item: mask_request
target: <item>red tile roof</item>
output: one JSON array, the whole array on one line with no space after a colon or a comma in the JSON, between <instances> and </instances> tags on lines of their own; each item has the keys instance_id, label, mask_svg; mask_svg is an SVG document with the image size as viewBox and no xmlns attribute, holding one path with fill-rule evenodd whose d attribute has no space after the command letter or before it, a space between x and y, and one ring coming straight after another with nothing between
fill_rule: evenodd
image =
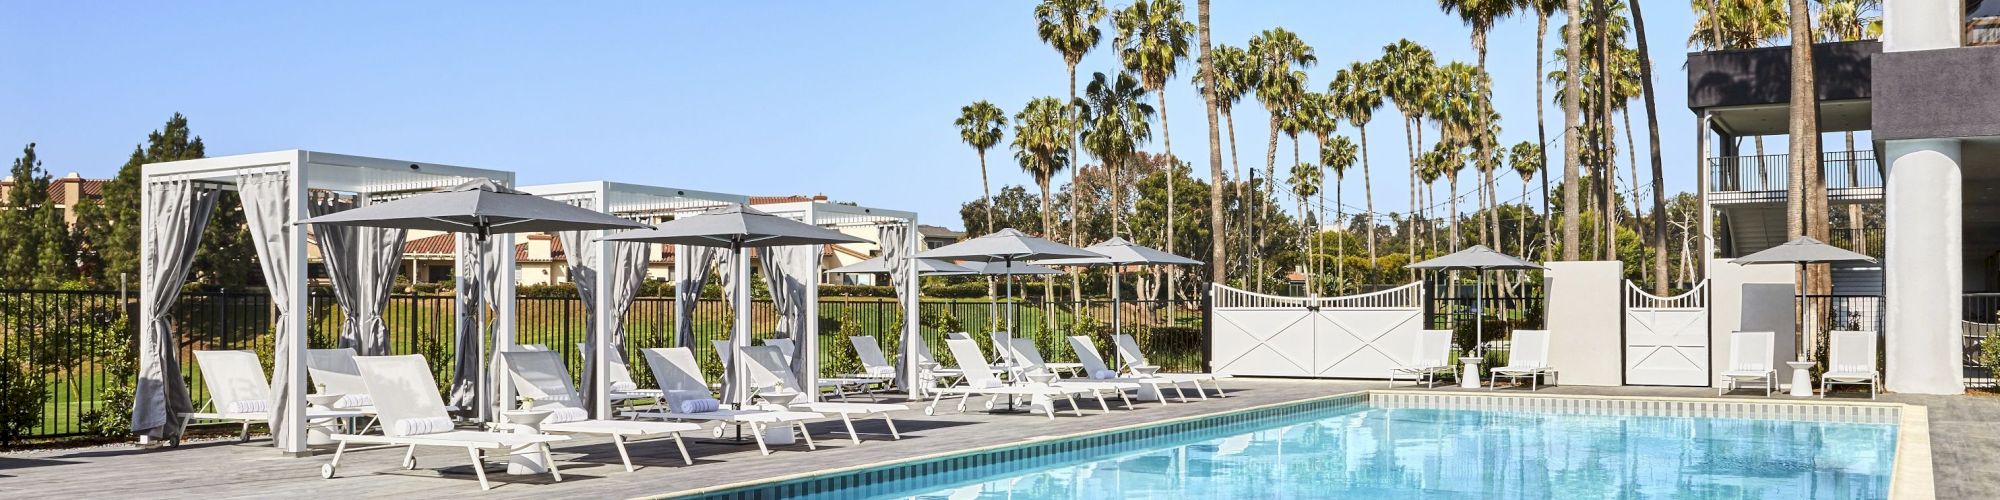
<instances>
[{"instance_id":1,"label":"red tile roof","mask_svg":"<svg viewBox=\"0 0 2000 500\"><path fill-rule=\"evenodd\" d=\"M110 181L106 179L87 179L66 176L59 178L52 179L47 191L48 196L53 203L68 206L80 200L67 200L68 184L74 183L81 185L80 193L83 198L92 199L101 199L103 195L103 185ZM0 186L12 187L15 183L11 180L0 181Z\"/></svg>"}]
</instances>

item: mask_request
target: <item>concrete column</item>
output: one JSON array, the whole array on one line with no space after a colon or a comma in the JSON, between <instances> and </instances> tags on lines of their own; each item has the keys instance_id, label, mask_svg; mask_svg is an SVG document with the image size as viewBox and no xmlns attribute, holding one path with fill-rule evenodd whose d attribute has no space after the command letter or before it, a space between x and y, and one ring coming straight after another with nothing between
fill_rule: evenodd
<instances>
[{"instance_id":1,"label":"concrete column","mask_svg":"<svg viewBox=\"0 0 2000 500\"><path fill-rule=\"evenodd\" d=\"M1893 52L1955 48L1961 46L1964 12L1964 2L1956 0L1885 0L1883 8L1883 51Z\"/></svg>"},{"instance_id":2,"label":"concrete column","mask_svg":"<svg viewBox=\"0 0 2000 500\"><path fill-rule=\"evenodd\" d=\"M1963 244L1962 185L1959 141L1950 139L1887 141L1884 148L1889 164L1885 198L1886 243L1885 274L1886 310L1885 334L1886 358L1885 388L1894 392L1929 394L1962 394L1964 390L1961 365L1962 337Z\"/></svg>"}]
</instances>

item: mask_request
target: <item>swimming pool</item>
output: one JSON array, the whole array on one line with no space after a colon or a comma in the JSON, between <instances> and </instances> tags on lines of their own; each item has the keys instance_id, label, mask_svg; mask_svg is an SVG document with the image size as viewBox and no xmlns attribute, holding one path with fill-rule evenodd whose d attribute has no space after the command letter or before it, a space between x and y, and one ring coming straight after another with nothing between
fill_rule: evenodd
<instances>
[{"instance_id":1,"label":"swimming pool","mask_svg":"<svg viewBox=\"0 0 2000 500\"><path fill-rule=\"evenodd\" d=\"M944 457L765 486L761 491L775 496L826 498L1440 498L1663 497L1686 498L1882 498L1888 496L1896 448L1897 418L1892 408L1789 404L1682 402L1588 399L1373 394L1331 398L1219 416Z\"/></svg>"}]
</instances>

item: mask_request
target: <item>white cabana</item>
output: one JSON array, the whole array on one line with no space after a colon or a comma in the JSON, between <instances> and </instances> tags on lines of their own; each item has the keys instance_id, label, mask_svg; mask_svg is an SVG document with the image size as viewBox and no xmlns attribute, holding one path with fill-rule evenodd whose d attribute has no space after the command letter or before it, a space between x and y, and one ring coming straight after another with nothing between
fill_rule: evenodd
<instances>
[{"instance_id":1,"label":"white cabana","mask_svg":"<svg viewBox=\"0 0 2000 500\"><path fill-rule=\"evenodd\" d=\"M292 223L312 216L313 195L329 193L352 196L352 205L367 205L483 178L511 186L515 175L502 171L297 150L286 150L143 165L142 170L140 268L141 272L139 362L132 429L143 441L177 438L178 421L193 409L181 374L180 349L169 318L220 190L237 190L277 317L270 409L274 446L296 457L307 453L305 422L307 273L307 230ZM498 296L513 296L513 252L499 252L489 269L497 273ZM513 300L495 301L497 342L509 346L513 337ZM492 246L511 248L511 237L494 239ZM323 256L328 259L346 259L354 253L334 252ZM371 288L387 282L370 279Z\"/></svg>"},{"instance_id":2,"label":"white cabana","mask_svg":"<svg viewBox=\"0 0 2000 500\"><path fill-rule=\"evenodd\" d=\"M560 233L568 265L568 274L586 308L585 370L582 385L589 409L600 418L609 418L609 386L595 381L610 380L610 356L625 345L623 322L645 278L651 251L647 243L604 241L605 231L577 231ZM521 191L645 223L652 224L728 205L748 203L747 196L696 190L605 181L587 181L520 187ZM677 276L689 272L685 261L689 248L676 246L675 258ZM678 317L686 317L692 309L683 307ZM608 265L602 264L606 255L612 256ZM692 292L698 296L700 286L694 286ZM709 267L701 266L699 271L705 274Z\"/></svg>"},{"instance_id":3,"label":"white cabana","mask_svg":"<svg viewBox=\"0 0 2000 500\"><path fill-rule=\"evenodd\" d=\"M828 202L789 202L756 206L759 210L846 233L876 242L890 271L890 276L904 317L901 350L896 362L898 367L897 384L916 396L914 384L907 382L916 380L915 365L906 361L914 358L914 337L920 334L917 262L913 255L921 249L917 215L913 212ZM794 372L807 379L799 382L806 387L815 387L820 373L818 337L818 255L814 254L809 272L812 280L805 283L801 293L793 296L795 302L803 304L801 314L787 315L785 306L780 306L779 313L803 332L787 331L798 336L797 352L792 361ZM778 287L772 286L773 298L779 297ZM767 276L774 267L766 264ZM785 269L789 273L799 270Z\"/></svg>"}]
</instances>

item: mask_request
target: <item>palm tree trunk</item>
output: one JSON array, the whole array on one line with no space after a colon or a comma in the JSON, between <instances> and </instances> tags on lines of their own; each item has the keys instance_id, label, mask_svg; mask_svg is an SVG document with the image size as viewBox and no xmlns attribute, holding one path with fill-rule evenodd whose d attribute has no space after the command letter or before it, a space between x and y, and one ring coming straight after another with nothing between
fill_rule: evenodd
<instances>
[{"instance_id":1,"label":"palm tree trunk","mask_svg":"<svg viewBox=\"0 0 2000 500\"><path fill-rule=\"evenodd\" d=\"M1075 107L1069 106L1072 123L1072 144L1070 150L1072 160L1071 171L1071 193L1069 197L1069 237L1067 243L1080 246L1079 222L1083 217L1083 212L1079 210L1078 201L1085 187L1079 181L1082 168L1079 162L1073 161L1080 156L1079 149L1081 127L1074 123L1078 118ZM1071 291L1071 303L1081 303L1080 271L1073 266L1068 272L1072 286ZM1067 63L1069 81L1069 100L1066 105L1074 103L1076 99L1076 63ZM1053 278L1044 280L1045 290L1044 298L1053 296ZM1044 227L1044 236L1053 236L1048 227ZM1044 214L1047 214L1048 206L1043 206Z\"/></svg>"},{"instance_id":2,"label":"palm tree trunk","mask_svg":"<svg viewBox=\"0 0 2000 500\"><path fill-rule=\"evenodd\" d=\"M1161 89L1156 91L1158 95L1163 144L1167 156L1166 181L1167 200L1165 240L1166 251L1170 254L1175 254L1176 228L1175 224L1176 206L1175 186L1177 174L1177 162L1171 148L1171 139L1167 116L1167 106L1166 93ZM1177 298L1178 292L1176 281L1177 268L1164 269L1168 301Z\"/></svg>"},{"instance_id":3,"label":"palm tree trunk","mask_svg":"<svg viewBox=\"0 0 2000 500\"><path fill-rule=\"evenodd\" d=\"M1271 110L1271 115L1269 121L1269 136L1267 150L1267 164L1264 194L1265 198L1275 202L1274 189L1276 183L1275 172L1275 162L1277 151L1279 128L1279 117L1276 110ZM1257 269L1259 286L1258 291L1263 292L1262 283L1267 280L1268 276L1265 272L1265 263L1267 259L1260 255L1257 259ZM1268 231L1259 231L1258 243L1261 248L1268 245L1267 235Z\"/></svg>"},{"instance_id":4,"label":"palm tree trunk","mask_svg":"<svg viewBox=\"0 0 2000 500\"><path fill-rule=\"evenodd\" d=\"M1408 226L1409 230L1407 250L1411 262L1417 261L1418 250L1417 231L1418 213L1422 207L1419 195L1419 180L1418 167L1415 150L1416 145L1412 125L1412 120L1406 116L1403 122L1406 134L1406 147L1408 154L1410 199L1411 201ZM1410 275L1413 279L1417 273L1413 270L1409 270ZM1397 102L1400 108L1404 103Z\"/></svg>"},{"instance_id":5,"label":"palm tree trunk","mask_svg":"<svg viewBox=\"0 0 2000 500\"><path fill-rule=\"evenodd\" d=\"M1646 31L1639 0L1629 0L1636 36L1641 76L1642 92L1649 134L1649 147L1653 184L1653 234L1654 268L1657 278L1654 285L1654 294L1663 295L1668 294L1667 279L1667 256L1664 250L1666 231L1665 189L1656 105L1652 79L1652 70L1646 37Z\"/></svg>"},{"instance_id":6,"label":"palm tree trunk","mask_svg":"<svg viewBox=\"0 0 2000 500\"><path fill-rule=\"evenodd\" d=\"M1234 179L1236 183L1236 193L1239 203L1243 203L1242 211L1242 224L1239 224L1238 230L1243 235L1244 241L1248 241L1248 229L1253 221L1247 201L1247 190L1248 183L1243 176L1237 152L1237 145L1233 122L1233 108L1229 110L1217 109L1227 124L1230 160ZM1238 258L1247 258L1250 252L1246 252Z\"/></svg>"},{"instance_id":7,"label":"palm tree trunk","mask_svg":"<svg viewBox=\"0 0 2000 500\"><path fill-rule=\"evenodd\" d=\"M994 224L992 198L991 198L986 159L984 155L985 151L981 149L978 154L980 162L982 187L982 197L985 207L986 229L989 232L996 230Z\"/></svg>"},{"instance_id":8,"label":"palm tree trunk","mask_svg":"<svg viewBox=\"0 0 2000 500\"><path fill-rule=\"evenodd\" d=\"M1210 192L1211 253L1210 268L1211 283L1224 283L1226 279L1226 219L1223 212L1224 178L1221 163L1221 152L1218 125L1218 108L1212 86L1208 86L1203 93L1207 124L1211 181ZM1200 46L1199 64L1206 81L1215 81L1215 73L1211 57L1209 0L1198 0L1198 34ZM1233 150L1233 129L1231 138Z\"/></svg>"},{"instance_id":9,"label":"palm tree trunk","mask_svg":"<svg viewBox=\"0 0 2000 500\"><path fill-rule=\"evenodd\" d=\"M1344 282L1345 249L1344 240L1345 231L1341 229L1347 223L1342 216L1344 207L1343 200L1344 175L1336 175L1335 217L1334 232L1335 239L1334 243L1337 255L1335 263L1336 275L1335 288L1329 292L1337 295L1339 291L1338 285ZM1324 203L1324 197L1322 193L1322 206Z\"/></svg>"},{"instance_id":10,"label":"palm tree trunk","mask_svg":"<svg viewBox=\"0 0 2000 500\"><path fill-rule=\"evenodd\" d=\"M1365 124L1357 125L1359 134L1364 181L1364 192L1366 216L1365 230L1369 258L1370 272L1375 268L1377 256L1376 243L1375 213L1372 202L1372 185L1368 155L1368 142Z\"/></svg>"},{"instance_id":11,"label":"palm tree trunk","mask_svg":"<svg viewBox=\"0 0 2000 500\"><path fill-rule=\"evenodd\" d=\"M1449 183L1448 199L1450 206L1449 220L1450 242L1450 251L1454 252L1460 249L1459 215L1457 186L1458 186L1458 172L1451 172L1448 179Z\"/></svg>"},{"instance_id":12,"label":"palm tree trunk","mask_svg":"<svg viewBox=\"0 0 2000 500\"><path fill-rule=\"evenodd\" d=\"M1615 162L1609 152L1614 149L1615 141L1611 125L1612 104L1610 87L1613 83L1608 65L1610 54L1608 36L1600 36L1598 42L1598 65L1600 106L1598 110L1603 128L1602 140L1604 144L1603 167L1606 174L1601 190L1603 199L1600 205L1606 211L1602 223L1604 231L1602 243L1606 260L1617 260L1616 235L1617 206L1614 196L1616 179ZM1610 12L1606 0L1595 0L1599 33L1610 33L1609 24Z\"/></svg>"},{"instance_id":13,"label":"palm tree trunk","mask_svg":"<svg viewBox=\"0 0 2000 500\"><path fill-rule=\"evenodd\" d=\"M1535 56L1535 104L1537 124L1537 150L1539 155L1542 190L1543 243L1544 247L1543 260L1552 259L1553 228L1546 219L1551 215L1549 203L1549 195L1550 189L1548 167L1547 144L1544 113L1544 49L1549 13L1541 11L1538 4L1537 9L1538 17Z\"/></svg>"},{"instance_id":14,"label":"palm tree trunk","mask_svg":"<svg viewBox=\"0 0 2000 500\"><path fill-rule=\"evenodd\" d=\"M1860 204L1849 203L1846 208L1848 223L1848 231L1851 250L1860 253L1868 253L1870 247L1866 244ZM1845 159L1844 165L1848 175L1849 187L1856 187L1860 185L1858 165L1854 157L1854 135L1852 131L1844 132L1846 148L1843 153Z\"/></svg>"},{"instance_id":15,"label":"palm tree trunk","mask_svg":"<svg viewBox=\"0 0 2000 500\"><path fill-rule=\"evenodd\" d=\"M1581 200L1579 195L1580 165L1579 148L1582 144L1579 135L1579 92L1573 91L1564 94L1565 131L1564 136L1564 173L1563 260L1573 261L1578 260L1581 231L1579 212ZM1566 50L1567 68L1573 68L1566 72L1567 89L1581 89L1580 76L1580 43L1569 43ZM1567 16L1567 40L1581 40L1580 27L1576 13L1580 11L1579 0L1566 0L1567 11L1573 14Z\"/></svg>"},{"instance_id":16,"label":"palm tree trunk","mask_svg":"<svg viewBox=\"0 0 2000 500\"><path fill-rule=\"evenodd\" d=\"M1627 141L1628 163L1628 173L1631 180L1628 189L1628 199L1633 209L1632 220L1636 230L1641 229L1639 225L1644 219L1641 212L1638 192L1640 188L1639 181L1639 167L1636 156L1636 149L1629 117L1630 112L1628 103L1619 110L1624 125L1623 132ZM1654 276L1647 267L1641 266L1641 282L1645 282ZM1640 249L1642 255L1648 249L1651 245L1642 245Z\"/></svg>"},{"instance_id":17,"label":"palm tree trunk","mask_svg":"<svg viewBox=\"0 0 2000 500\"><path fill-rule=\"evenodd\" d=\"M1799 227L1791 234L1809 236L1823 240L1827 239L1827 210L1819 149L1819 131L1817 125L1817 98L1795 99L1790 103L1788 135L1791 177L1796 186L1788 188L1788 195L1796 200L1788 203L1788 209L1795 205L1799 213L1796 223ZM1792 96L1814 96L1815 80L1811 43L1794 43L1792 50ZM1793 40L1812 40L1810 10L1805 0L1790 0L1790 31ZM1805 285L1808 294L1826 294L1831 287L1826 264L1807 266ZM1821 345L1819 338L1822 328L1814 327L1800 345L1807 346L1807 356L1815 358ZM1812 317L1824 317L1816 313Z\"/></svg>"},{"instance_id":18,"label":"palm tree trunk","mask_svg":"<svg viewBox=\"0 0 2000 500\"><path fill-rule=\"evenodd\" d=\"M1517 237L1517 247L1514 255L1528 256L1527 238L1529 211L1527 200L1531 190L1531 182L1527 179L1523 179L1522 190L1522 195L1520 206L1522 212L1518 218Z\"/></svg>"},{"instance_id":19,"label":"palm tree trunk","mask_svg":"<svg viewBox=\"0 0 2000 500\"><path fill-rule=\"evenodd\" d=\"M1479 220L1481 244L1499 246L1494 240L1498 238L1497 223L1493 223L1494 230L1489 234L1488 229L1489 220L1493 215L1486 208L1493 202L1487 189L1492 183L1491 171L1487 169L1480 169L1484 175L1482 183L1479 188L1479 206L1480 216ZM1475 28L1471 34L1471 41L1476 53L1476 65L1481 75L1486 75L1487 35L1485 29ZM1490 145L1486 144L1484 131L1490 129L1490 124L1486 123L1487 116L1481 115L1475 118L1481 131L1479 138L1475 143L1475 153L1483 160L1490 152Z\"/></svg>"}]
</instances>

